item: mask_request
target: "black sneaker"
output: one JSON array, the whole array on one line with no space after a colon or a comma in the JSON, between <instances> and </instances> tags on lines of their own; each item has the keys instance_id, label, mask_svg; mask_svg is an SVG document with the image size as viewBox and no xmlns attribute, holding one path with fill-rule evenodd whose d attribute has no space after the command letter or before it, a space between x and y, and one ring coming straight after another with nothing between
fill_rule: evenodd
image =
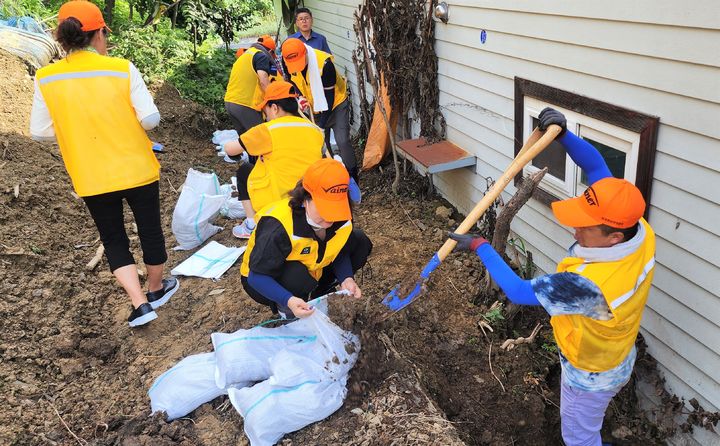
<instances>
[{"instance_id":1,"label":"black sneaker","mask_svg":"<svg viewBox=\"0 0 720 446\"><path fill-rule=\"evenodd\" d=\"M137 308L132 311L128 319L129 327L135 327L144 325L157 318L157 315L149 303L144 303Z\"/></svg>"},{"instance_id":2,"label":"black sneaker","mask_svg":"<svg viewBox=\"0 0 720 446\"><path fill-rule=\"evenodd\" d=\"M179 288L179 280L173 276L162 280L162 289L155 291L146 293L147 299L153 310L158 308L166 303Z\"/></svg>"}]
</instances>

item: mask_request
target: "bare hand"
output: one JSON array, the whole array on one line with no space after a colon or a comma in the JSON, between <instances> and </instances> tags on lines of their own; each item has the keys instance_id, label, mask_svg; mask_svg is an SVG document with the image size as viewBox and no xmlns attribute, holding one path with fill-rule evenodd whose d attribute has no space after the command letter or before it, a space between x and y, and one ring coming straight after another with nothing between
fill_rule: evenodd
<instances>
[{"instance_id":1,"label":"bare hand","mask_svg":"<svg viewBox=\"0 0 720 446\"><path fill-rule=\"evenodd\" d=\"M315 311L308 303L301 299L297 297L293 296L288 301L287 305L296 317L301 318L308 317Z\"/></svg>"},{"instance_id":2,"label":"bare hand","mask_svg":"<svg viewBox=\"0 0 720 446\"><path fill-rule=\"evenodd\" d=\"M342 282L341 287L342 290L346 290L351 293L353 297L358 298L358 299L362 297L362 293L359 287L352 277L348 277Z\"/></svg>"}]
</instances>

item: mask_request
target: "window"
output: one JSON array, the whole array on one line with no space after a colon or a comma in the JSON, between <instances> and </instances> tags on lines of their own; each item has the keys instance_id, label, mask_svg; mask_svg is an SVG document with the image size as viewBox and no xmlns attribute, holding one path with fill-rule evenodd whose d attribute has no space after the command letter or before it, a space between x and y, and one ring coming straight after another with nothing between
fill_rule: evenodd
<instances>
[{"instance_id":1,"label":"window","mask_svg":"<svg viewBox=\"0 0 720 446\"><path fill-rule=\"evenodd\" d=\"M653 163L657 136L658 118L649 116L599 101L522 79L515 78L515 131L516 153L538 123L537 116L542 109L549 106L561 111L566 116L569 130L595 146L605 159L613 175L635 183L649 203ZM577 196L588 186L586 177L566 153L559 142L553 142L524 169L524 175L546 167L548 171L533 197L547 204L553 201ZM516 185L522 176L517 175Z\"/></svg>"}]
</instances>

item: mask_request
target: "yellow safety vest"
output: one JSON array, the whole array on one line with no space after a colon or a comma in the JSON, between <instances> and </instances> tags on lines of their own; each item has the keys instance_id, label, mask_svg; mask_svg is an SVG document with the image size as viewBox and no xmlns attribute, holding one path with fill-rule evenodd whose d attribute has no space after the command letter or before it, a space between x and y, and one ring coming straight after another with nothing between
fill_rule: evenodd
<instances>
[{"instance_id":1,"label":"yellow safety vest","mask_svg":"<svg viewBox=\"0 0 720 446\"><path fill-rule=\"evenodd\" d=\"M293 116L285 116L257 126L242 135L241 138L250 155L260 155L248 179L248 191L253 208L260 209L286 196L296 185L310 165L322 158L322 150L324 142L324 136L318 127L305 119ZM256 143L262 149L256 152L253 147ZM268 147L271 151L266 153Z\"/></svg>"},{"instance_id":2,"label":"yellow safety vest","mask_svg":"<svg viewBox=\"0 0 720 446\"><path fill-rule=\"evenodd\" d=\"M347 98L347 86L345 78L337 71L338 69L336 65L336 80L334 92L334 103L329 107L330 111L334 109L339 105ZM309 102L312 108L314 101L309 82L301 72L291 74L290 79L297 87L301 93ZM326 60L330 59L330 61L334 63L334 58L331 54L315 49L314 50L317 56L318 64L322 73Z\"/></svg>"},{"instance_id":3,"label":"yellow safety vest","mask_svg":"<svg viewBox=\"0 0 720 446\"><path fill-rule=\"evenodd\" d=\"M50 114L63 160L76 192L80 196L90 196L142 186L158 180L160 165L152 151L152 144L137 118L131 100L129 60L104 56L90 51L76 51L59 61L37 71L36 79Z\"/></svg>"},{"instance_id":4,"label":"yellow safety vest","mask_svg":"<svg viewBox=\"0 0 720 446\"><path fill-rule=\"evenodd\" d=\"M258 48L250 47L234 62L228 83L224 101L256 109L263 102L264 96L257 74L253 67L252 62L254 55L260 51Z\"/></svg>"},{"instance_id":5,"label":"yellow safety vest","mask_svg":"<svg viewBox=\"0 0 720 446\"><path fill-rule=\"evenodd\" d=\"M298 261L305 265L313 279L320 280L323 268L331 264L345 245L352 231L352 221L345 222L326 243L325 251L322 258L318 260L319 243L314 238L302 237L293 234L293 214L292 209L289 205L289 199L283 199L267 206L256 214L257 224L266 216L275 218L281 223L287 234L292 246L290 254L286 257L286 261ZM249 239L240 270L242 276L247 277L250 271L249 264L251 254L255 244L256 229Z\"/></svg>"},{"instance_id":6,"label":"yellow safety vest","mask_svg":"<svg viewBox=\"0 0 720 446\"><path fill-rule=\"evenodd\" d=\"M627 357L635 342L654 273L655 235L650 225L642 218L641 223L645 230L645 238L641 246L633 253L619 260L603 262L589 262L577 257L566 257L558 266L557 271L576 273L590 280L598 286L603 294L613 316L610 320L605 321L592 319L582 315L564 315L551 317L551 322L558 347L562 353L575 368L591 372L600 372L609 370L617 366Z\"/></svg>"}]
</instances>

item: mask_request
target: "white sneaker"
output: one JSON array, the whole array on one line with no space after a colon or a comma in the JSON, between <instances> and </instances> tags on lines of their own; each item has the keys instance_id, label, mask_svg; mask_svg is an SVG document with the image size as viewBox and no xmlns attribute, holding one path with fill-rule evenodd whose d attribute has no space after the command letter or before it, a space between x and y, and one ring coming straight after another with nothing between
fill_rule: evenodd
<instances>
[{"instance_id":1,"label":"white sneaker","mask_svg":"<svg viewBox=\"0 0 720 446\"><path fill-rule=\"evenodd\" d=\"M249 239L251 236L255 228L250 229L247 225L247 218L241 224L234 226L232 230L232 234L236 237L242 239Z\"/></svg>"}]
</instances>

